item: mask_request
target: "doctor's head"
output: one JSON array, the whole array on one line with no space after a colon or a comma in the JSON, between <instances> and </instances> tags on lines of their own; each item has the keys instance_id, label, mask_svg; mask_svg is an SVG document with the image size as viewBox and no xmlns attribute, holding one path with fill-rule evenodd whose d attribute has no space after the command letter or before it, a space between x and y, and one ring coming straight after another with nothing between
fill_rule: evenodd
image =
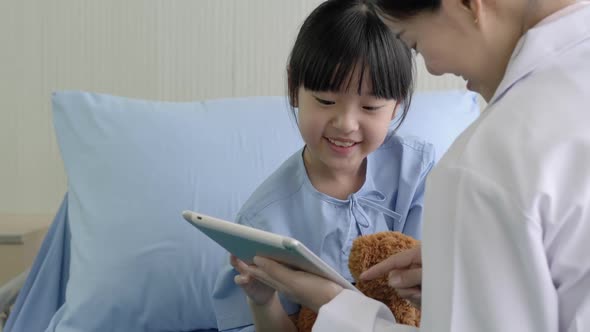
<instances>
[{"instance_id":1,"label":"doctor's head","mask_svg":"<svg viewBox=\"0 0 590 332\"><path fill-rule=\"evenodd\" d=\"M424 57L427 68L434 75L449 73L461 76L468 81L468 89L479 92L487 101L491 98L503 77L514 48L523 34L549 14L567 5L575 2L575 0L402 0L376 0L386 22L407 45L413 48Z\"/></svg>"}]
</instances>

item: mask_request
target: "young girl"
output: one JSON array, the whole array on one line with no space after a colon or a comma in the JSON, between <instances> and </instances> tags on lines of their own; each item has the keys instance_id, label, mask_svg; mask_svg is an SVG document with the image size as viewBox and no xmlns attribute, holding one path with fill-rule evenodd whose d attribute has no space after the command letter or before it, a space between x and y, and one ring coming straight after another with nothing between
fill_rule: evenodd
<instances>
[{"instance_id":1,"label":"young girl","mask_svg":"<svg viewBox=\"0 0 590 332\"><path fill-rule=\"evenodd\" d=\"M419 1L379 0L389 24L404 41L422 54L431 73L456 73L469 81L468 86L482 95L489 103L483 114L457 139L429 176L425 201L423 247L393 256L365 272L364 279L370 279L389 273L390 285L403 289L421 284L422 296L421 331L451 332L496 331L543 332L590 332L590 169L590 111L590 2L570 0L441 0ZM270 260L255 258L256 267L247 267L245 271L320 313L313 331L415 331L407 326L397 325L387 307L367 297L345 290L323 278L291 269Z\"/></svg>"},{"instance_id":2,"label":"young girl","mask_svg":"<svg viewBox=\"0 0 590 332\"><path fill-rule=\"evenodd\" d=\"M388 230L401 231L416 238L420 238L424 181L433 164L434 154L432 146L419 140L395 136L389 125L404 101L402 120L409 104L413 78L413 63L411 51L382 23L370 1L354 0L330 0L322 4L310 14L301 28L288 62L288 93L291 105L299 109L296 118L306 147L291 157L257 189L241 209L237 219L238 223L296 238L317 254L345 277L352 281L348 268L348 256L353 241L357 236ZM281 304L273 290L245 275L238 275L229 265L219 278L214 291L214 301L220 331L252 324L252 317L243 291L236 284L240 285L248 296L257 330L283 331L293 326L287 315L298 312L298 304L285 301ZM232 258L232 264L239 272L243 263Z\"/></svg>"}]
</instances>

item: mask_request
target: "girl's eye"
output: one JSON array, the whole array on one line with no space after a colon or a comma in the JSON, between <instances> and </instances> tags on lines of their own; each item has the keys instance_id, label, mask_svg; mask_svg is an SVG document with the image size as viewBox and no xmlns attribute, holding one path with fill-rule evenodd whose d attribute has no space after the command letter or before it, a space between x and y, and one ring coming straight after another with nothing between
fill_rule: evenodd
<instances>
[{"instance_id":1,"label":"girl's eye","mask_svg":"<svg viewBox=\"0 0 590 332\"><path fill-rule=\"evenodd\" d=\"M315 98L320 104L325 105L333 105L336 103L333 101L331 101L323 99L316 97Z\"/></svg>"},{"instance_id":2,"label":"girl's eye","mask_svg":"<svg viewBox=\"0 0 590 332\"><path fill-rule=\"evenodd\" d=\"M363 109L370 111L375 111L379 110L382 106L363 106Z\"/></svg>"}]
</instances>

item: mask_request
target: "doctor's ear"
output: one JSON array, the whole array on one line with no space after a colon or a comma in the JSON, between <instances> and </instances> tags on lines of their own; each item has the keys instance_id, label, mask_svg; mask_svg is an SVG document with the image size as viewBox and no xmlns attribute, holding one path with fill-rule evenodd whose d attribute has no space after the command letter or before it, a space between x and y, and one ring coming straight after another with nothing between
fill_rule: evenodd
<instances>
[{"instance_id":1,"label":"doctor's ear","mask_svg":"<svg viewBox=\"0 0 590 332\"><path fill-rule=\"evenodd\" d=\"M483 3L481 3L485 0L460 0L461 4L460 3L462 10L466 12L465 13L469 15L475 25L479 25L482 14Z\"/></svg>"}]
</instances>

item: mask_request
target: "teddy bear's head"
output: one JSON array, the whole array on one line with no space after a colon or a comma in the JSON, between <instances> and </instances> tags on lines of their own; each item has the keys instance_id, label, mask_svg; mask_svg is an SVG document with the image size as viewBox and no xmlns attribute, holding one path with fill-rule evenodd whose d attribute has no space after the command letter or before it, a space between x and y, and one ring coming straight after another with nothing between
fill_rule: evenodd
<instances>
[{"instance_id":1,"label":"teddy bear's head","mask_svg":"<svg viewBox=\"0 0 590 332\"><path fill-rule=\"evenodd\" d=\"M384 276L378 279L369 281L362 281L359 277L361 273L390 256L418 245L418 241L410 237L399 232L387 231L359 237L354 241L349 258L349 269L355 281L355 285L361 292L367 296L384 303L390 308L398 323L415 326L419 326L420 316L420 311L411 305L409 301L401 298L396 294L395 290L388 285L387 276ZM296 320L297 327L299 331L310 331L316 318L316 314L312 311L306 308L302 308Z\"/></svg>"}]
</instances>

